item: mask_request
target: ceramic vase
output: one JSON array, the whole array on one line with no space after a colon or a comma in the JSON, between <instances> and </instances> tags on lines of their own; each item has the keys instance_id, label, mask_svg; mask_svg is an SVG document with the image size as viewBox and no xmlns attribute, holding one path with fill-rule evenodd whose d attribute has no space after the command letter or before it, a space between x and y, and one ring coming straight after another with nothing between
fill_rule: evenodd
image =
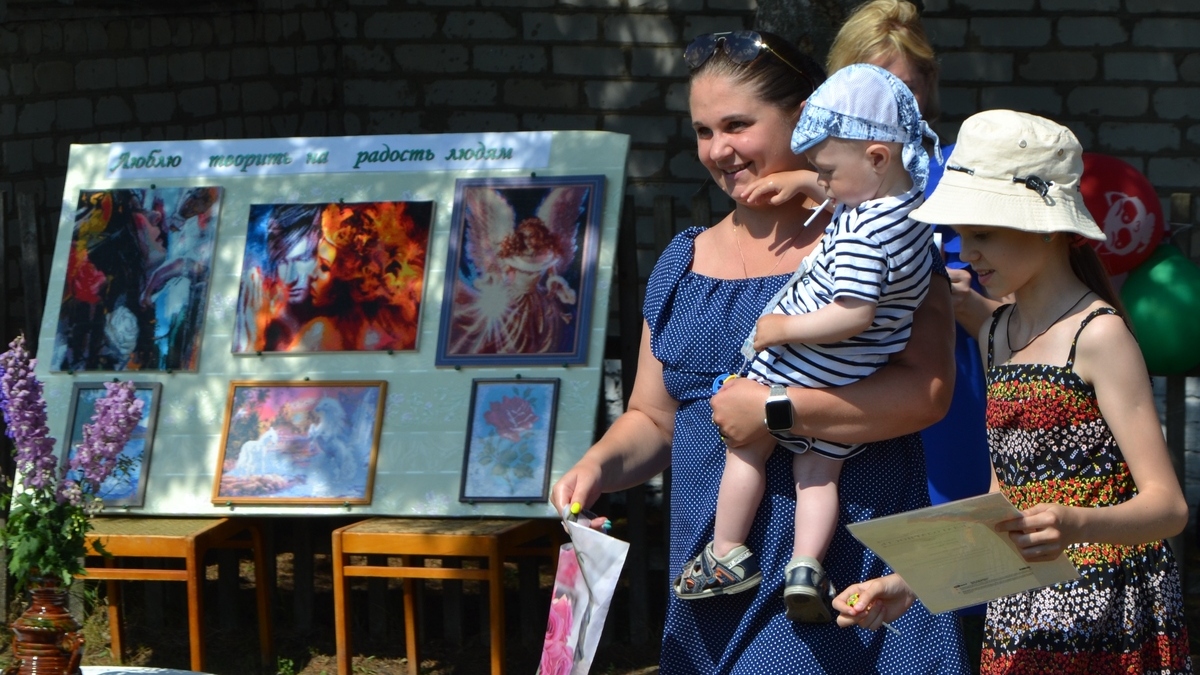
<instances>
[{"instance_id":1,"label":"ceramic vase","mask_svg":"<svg viewBox=\"0 0 1200 675\"><path fill-rule=\"evenodd\" d=\"M1 675L81 675L80 664L84 648L84 639L80 625L68 611L68 591L56 582L42 580L30 584L31 602L26 610L9 626L13 633L12 651L13 660Z\"/></svg>"}]
</instances>

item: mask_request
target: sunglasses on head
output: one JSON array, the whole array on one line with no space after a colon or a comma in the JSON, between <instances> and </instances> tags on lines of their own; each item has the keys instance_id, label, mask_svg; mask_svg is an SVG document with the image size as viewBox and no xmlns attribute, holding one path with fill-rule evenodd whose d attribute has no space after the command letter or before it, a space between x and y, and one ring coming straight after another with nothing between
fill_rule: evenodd
<instances>
[{"instance_id":1,"label":"sunglasses on head","mask_svg":"<svg viewBox=\"0 0 1200 675\"><path fill-rule=\"evenodd\" d=\"M718 48L722 49L727 57L736 64L745 64L753 61L764 52L772 54L803 77L812 85L812 80L810 76L766 43L761 34L755 31L743 30L741 31L723 32L701 35L693 39L686 48L684 56L686 64L693 70L699 68L715 54Z\"/></svg>"}]
</instances>

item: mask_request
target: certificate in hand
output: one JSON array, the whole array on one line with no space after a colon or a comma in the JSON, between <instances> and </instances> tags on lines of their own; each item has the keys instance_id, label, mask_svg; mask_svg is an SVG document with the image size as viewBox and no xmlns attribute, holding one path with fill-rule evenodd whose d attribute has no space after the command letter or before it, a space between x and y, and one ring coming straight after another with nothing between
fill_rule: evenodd
<instances>
[{"instance_id":1,"label":"certificate in hand","mask_svg":"<svg viewBox=\"0 0 1200 675\"><path fill-rule=\"evenodd\" d=\"M996 492L848 525L850 532L902 576L930 612L938 613L970 606L1028 590L1077 579L1080 575L1065 554L1050 562L1026 562L1007 534L995 532L993 525L1022 515L1003 494Z\"/></svg>"}]
</instances>

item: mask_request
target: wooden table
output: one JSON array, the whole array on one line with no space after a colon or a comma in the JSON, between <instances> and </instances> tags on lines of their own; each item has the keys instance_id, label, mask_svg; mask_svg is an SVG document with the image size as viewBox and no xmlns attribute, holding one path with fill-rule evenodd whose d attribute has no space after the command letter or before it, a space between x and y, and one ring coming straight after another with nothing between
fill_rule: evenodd
<instances>
[{"instance_id":1,"label":"wooden table","mask_svg":"<svg viewBox=\"0 0 1200 675\"><path fill-rule=\"evenodd\" d=\"M91 555L85 566L86 578L106 580L111 643L114 658L120 661L123 647L123 625L121 620L120 581L182 581L186 583L190 650L190 669L203 672L205 664L203 625L204 554L213 549L250 549L254 558L260 653L264 667L273 666L273 643L269 592L261 530L255 521L248 519L210 518L97 517L92 519L93 531L88 534L89 545L98 541L110 555L103 557L103 567L90 566L100 558ZM122 567L123 558L183 559L184 569L162 565L158 567Z\"/></svg>"},{"instance_id":2,"label":"wooden table","mask_svg":"<svg viewBox=\"0 0 1200 675\"><path fill-rule=\"evenodd\" d=\"M406 645L409 673L417 675L419 663L413 579L474 579L488 583L490 618L491 669L492 675L503 675L505 646L503 564L505 558L516 556L547 556L557 565L558 546L566 538L560 520L543 520L388 518L380 516L334 530L332 537L333 589L338 675L351 675L352 650L348 625L349 598L347 577L386 577L403 579L403 595ZM486 558L486 570L455 567L424 567L423 558ZM381 555L399 557L400 566L358 565L351 562L351 556ZM412 557L422 558L421 564L410 564Z\"/></svg>"}]
</instances>

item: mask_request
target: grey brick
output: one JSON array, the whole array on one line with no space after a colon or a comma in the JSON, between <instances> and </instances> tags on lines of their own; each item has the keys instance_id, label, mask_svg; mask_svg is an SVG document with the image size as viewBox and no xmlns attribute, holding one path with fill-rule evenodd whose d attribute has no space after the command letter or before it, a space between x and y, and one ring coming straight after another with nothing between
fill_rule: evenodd
<instances>
[{"instance_id":1,"label":"grey brick","mask_svg":"<svg viewBox=\"0 0 1200 675\"><path fill-rule=\"evenodd\" d=\"M475 5L475 0L413 0L414 4L422 4L432 6L456 7L467 6Z\"/></svg>"},{"instance_id":2,"label":"grey brick","mask_svg":"<svg viewBox=\"0 0 1200 675\"><path fill-rule=\"evenodd\" d=\"M178 96L179 107L182 111L194 117L203 117L217 114L218 95L216 87L200 87L179 91Z\"/></svg>"},{"instance_id":3,"label":"grey brick","mask_svg":"<svg viewBox=\"0 0 1200 675\"><path fill-rule=\"evenodd\" d=\"M1188 82L1200 82L1200 53L1194 53L1186 56L1181 63L1179 67L1179 74L1181 79Z\"/></svg>"},{"instance_id":4,"label":"grey brick","mask_svg":"<svg viewBox=\"0 0 1200 675\"><path fill-rule=\"evenodd\" d=\"M495 104L498 90L496 82L488 80L448 80L433 83L427 87L425 95L425 106L478 107L491 106Z\"/></svg>"},{"instance_id":5,"label":"grey brick","mask_svg":"<svg viewBox=\"0 0 1200 675\"><path fill-rule=\"evenodd\" d=\"M222 113L231 113L240 110L240 89L237 85L230 83L220 84L218 88Z\"/></svg>"},{"instance_id":6,"label":"grey brick","mask_svg":"<svg viewBox=\"0 0 1200 675\"><path fill-rule=\"evenodd\" d=\"M512 38L517 35L517 31L502 15L492 12L449 12L442 27L442 33L447 37L463 39L478 39L503 40Z\"/></svg>"},{"instance_id":7,"label":"grey brick","mask_svg":"<svg viewBox=\"0 0 1200 675\"><path fill-rule=\"evenodd\" d=\"M551 14L531 12L523 15L523 38L531 40L549 40L553 41L572 40L595 40L598 36L598 22L595 16L585 15Z\"/></svg>"},{"instance_id":8,"label":"grey brick","mask_svg":"<svg viewBox=\"0 0 1200 675\"><path fill-rule=\"evenodd\" d=\"M204 79L205 67L203 54L199 52L187 52L185 53L172 53L168 58L168 66L172 80L178 83L200 82Z\"/></svg>"},{"instance_id":9,"label":"grey brick","mask_svg":"<svg viewBox=\"0 0 1200 675\"><path fill-rule=\"evenodd\" d=\"M253 42L257 41L256 29L254 16L246 13L235 15L233 25L233 32L235 41L240 43Z\"/></svg>"},{"instance_id":10,"label":"grey brick","mask_svg":"<svg viewBox=\"0 0 1200 675\"><path fill-rule=\"evenodd\" d=\"M688 14L704 10L704 4L703 0L628 0L628 5L630 10L673 11Z\"/></svg>"},{"instance_id":11,"label":"grey brick","mask_svg":"<svg viewBox=\"0 0 1200 675\"><path fill-rule=\"evenodd\" d=\"M555 114L531 113L522 116L522 128L528 130L592 130L598 128L598 117L593 115Z\"/></svg>"},{"instance_id":12,"label":"grey brick","mask_svg":"<svg viewBox=\"0 0 1200 675\"><path fill-rule=\"evenodd\" d=\"M169 77L168 61L166 56L162 55L156 55L151 57L147 60L148 72L148 85L156 85L167 84Z\"/></svg>"},{"instance_id":13,"label":"grey brick","mask_svg":"<svg viewBox=\"0 0 1200 675\"><path fill-rule=\"evenodd\" d=\"M480 0L480 6L489 7L495 6L507 9L514 8L531 9L535 8L540 9L549 8L559 4L556 0ZM619 0L565 0L560 3L564 6L579 7L606 7L617 8L621 6Z\"/></svg>"},{"instance_id":14,"label":"grey brick","mask_svg":"<svg viewBox=\"0 0 1200 675\"><path fill-rule=\"evenodd\" d=\"M1128 3L1127 11L1134 13L1158 14L1163 13L1170 13L1187 14L1196 12L1196 6L1194 0L1139 0Z\"/></svg>"},{"instance_id":15,"label":"grey brick","mask_svg":"<svg viewBox=\"0 0 1200 675\"><path fill-rule=\"evenodd\" d=\"M299 115L277 115L270 118L271 129L275 137L290 137L295 136L299 125Z\"/></svg>"},{"instance_id":16,"label":"grey brick","mask_svg":"<svg viewBox=\"0 0 1200 675\"><path fill-rule=\"evenodd\" d=\"M309 45L307 46L301 46L296 49L296 72L302 74L315 72L320 69L320 52L318 48L314 46Z\"/></svg>"},{"instance_id":17,"label":"grey brick","mask_svg":"<svg viewBox=\"0 0 1200 675\"><path fill-rule=\"evenodd\" d=\"M1059 52L1036 52L1028 54L1023 64L1017 68L1022 79L1078 83L1086 82L1095 78L1098 71L1098 61L1092 53L1080 51L1063 51Z\"/></svg>"},{"instance_id":18,"label":"grey brick","mask_svg":"<svg viewBox=\"0 0 1200 675\"><path fill-rule=\"evenodd\" d=\"M1200 158L1193 157L1171 158L1153 158L1149 160L1146 175L1151 183L1162 188L1182 188L1195 189L1200 188Z\"/></svg>"},{"instance_id":19,"label":"grey brick","mask_svg":"<svg viewBox=\"0 0 1200 675\"><path fill-rule=\"evenodd\" d=\"M1148 47L1155 49L1167 49L1176 48L1195 49L1200 48L1200 19L1168 18L1152 19L1148 18L1137 22L1133 31L1133 45ZM1196 9L1192 9L1193 16Z\"/></svg>"},{"instance_id":20,"label":"grey brick","mask_svg":"<svg viewBox=\"0 0 1200 675\"><path fill-rule=\"evenodd\" d=\"M19 96L27 96L33 93L34 87L33 68L31 64L27 63L13 63L10 67L10 76L14 95Z\"/></svg>"},{"instance_id":21,"label":"grey brick","mask_svg":"<svg viewBox=\"0 0 1200 675\"><path fill-rule=\"evenodd\" d=\"M354 73L363 72L388 72L392 70L393 62L391 56L387 52L384 46L377 44L370 46L359 44L353 44L342 47L343 61L347 68L348 72Z\"/></svg>"},{"instance_id":22,"label":"grey brick","mask_svg":"<svg viewBox=\"0 0 1200 675\"><path fill-rule=\"evenodd\" d=\"M288 39L294 36L300 36L302 32L302 19L300 15L294 14L283 14L280 28L283 39Z\"/></svg>"},{"instance_id":23,"label":"grey brick","mask_svg":"<svg viewBox=\"0 0 1200 675\"><path fill-rule=\"evenodd\" d=\"M133 118L132 112L128 104L123 98L116 96L103 96L97 100L94 119L97 125L111 125L129 123Z\"/></svg>"},{"instance_id":24,"label":"grey brick","mask_svg":"<svg viewBox=\"0 0 1200 675\"><path fill-rule=\"evenodd\" d=\"M304 12L300 18L300 24L305 40L310 42L327 40L335 36L332 21L326 12Z\"/></svg>"},{"instance_id":25,"label":"grey brick","mask_svg":"<svg viewBox=\"0 0 1200 675\"><path fill-rule=\"evenodd\" d=\"M987 82L1010 82L1013 76L1013 55L1008 53L970 52L950 53L941 56L941 80L945 82L964 81Z\"/></svg>"},{"instance_id":26,"label":"grey brick","mask_svg":"<svg viewBox=\"0 0 1200 675\"><path fill-rule=\"evenodd\" d=\"M402 72L465 72L469 66L469 53L467 48L462 45L441 44L443 45L402 45L395 48L394 53L395 60Z\"/></svg>"},{"instance_id":27,"label":"grey brick","mask_svg":"<svg viewBox=\"0 0 1200 675\"><path fill-rule=\"evenodd\" d=\"M231 68L231 56L229 52L223 51L210 51L205 54L205 75L208 80L225 81L230 80Z\"/></svg>"},{"instance_id":28,"label":"grey brick","mask_svg":"<svg viewBox=\"0 0 1200 675\"><path fill-rule=\"evenodd\" d=\"M1087 149L1095 146L1094 135L1091 129L1086 123L1076 120L1067 120L1062 123L1069 128L1076 136L1083 148Z\"/></svg>"},{"instance_id":29,"label":"grey brick","mask_svg":"<svg viewBox=\"0 0 1200 675\"><path fill-rule=\"evenodd\" d=\"M1163 88L1156 91L1153 100L1154 111L1161 119L1200 119L1200 88Z\"/></svg>"},{"instance_id":30,"label":"grey brick","mask_svg":"<svg viewBox=\"0 0 1200 675\"><path fill-rule=\"evenodd\" d=\"M688 16L684 18L683 39L683 45L691 41L694 37L710 33L745 29L750 26L739 17Z\"/></svg>"},{"instance_id":31,"label":"grey brick","mask_svg":"<svg viewBox=\"0 0 1200 675\"><path fill-rule=\"evenodd\" d=\"M986 109L1000 108L1017 110L1050 116L1057 116L1062 110L1062 97L1052 87L986 87L981 90L981 108Z\"/></svg>"},{"instance_id":32,"label":"grey brick","mask_svg":"<svg viewBox=\"0 0 1200 675\"><path fill-rule=\"evenodd\" d=\"M516 115L505 113L460 112L451 114L446 123L446 131L453 133L484 131L510 131L518 129L518 119Z\"/></svg>"},{"instance_id":33,"label":"grey brick","mask_svg":"<svg viewBox=\"0 0 1200 675\"><path fill-rule=\"evenodd\" d=\"M1145 88L1133 87L1076 87L1067 96L1067 112L1074 114L1092 114L1107 117L1125 117L1141 115L1148 111L1149 97Z\"/></svg>"},{"instance_id":34,"label":"grey brick","mask_svg":"<svg viewBox=\"0 0 1200 675\"><path fill-rule=\"evenodd\" d=\"M5 137L12 136L15 130L16 124L16 105L10 103L0 104L0 137Z\"/></svg>"},{"instance_id":35,"label":"grey brick","mask_svg":"<svg viewBox=\"0 0 1200 675\"><path fill-rule=\"evenodd\" d=\"M34 24L26 24L18 28L18 34L20 39L21 51L27 55L36 55L41 53L42 49L43 38L40 25Z\"/></svg>"},{"instance_id":36,"label":"grey brick","mask_svg":"<svg viewBox=\"0 0 1200 675\"><path fill-rule=\"evenodd\" d=\"M74 69L70 62L62 61L49 61L40 63L34 66L34 77L39 90L44 93L52 93L69 91L74 88Z\"/></svg>"},{"instance_id":37,"label":"grey brick","mask_svg":"<svg viewBox=\"0 0 1200 675\"><path fill-rule=\"evenodd\" d=\"M950 19L924 18L922 22L928 37L935 49L942 49L952 47L962 47L965 43L965 39L968 27L968 21L960 19Z\"/></svg>"},{"instance_id":38,"label":"grey brick","mask_svg":"<svg viewBox=\"0 0 1200 675\"><path fill-rule=\"evenodd\" d=\"M1057 37L1060 43L1066 46L1109 46L1126 43L1129 38L1127 30L1117 18L1094 16L1080 18L1064 17L1059 20L1057 26Z\"/></svg>"},{"instance_id":39,"label":"grey brick","mask_svg":"<svg viewBox=\"0 0 1200 675\"><path fill-rule=\"evenodd\" d=\"M1103 147L1114 150L1152 153L1179 148L1180 140L1179 129L1169 124L1135 123L1130 124L1109 122L1100 124L1098 138Z\"/></svg>"},{"instance_id":40,"label":"grey brick","mask_svg":"<svg viewBox=\"0 0 1200 675\"><path fill-rule=\"evenodd\" d=\"M1050 41L1051 25L1049 19L1025 18L975 18L970 21L969 32L978 38L980 45L987 47L1033 47L1046 45Z\"/></svg>"},{"instance_id":41,"label":"grey brick","mask_svg":"<svg viewBox=\"0 0 1200 675\"><path fill-rule=\"evenodd\" d=\"M362 29L364 39L372 40L408 39L432 37L437 34L437 25L435 15L427 12L413 12L395 13L380 12L371 14L364 19Z\"/></svg>"},{"instance_id":42,"label":"grey brick","mask_svg":"<svg viewBox=\"0 0 1200 675\"><path fill-rule=\"evenodd\" d=\"M1194 145L1200 145L1200 125L1193 125L1188 128L1186 135L1187 141ZM0 124L0 135L8 133L2 130L6 127ZM0 119L3 119L3 109L0 109ZM1200 468L1200 462L1196 465Z\"/></svg>"},{"instance_id":43,"label":"grey brick","mask_svg":"<svg viewBox=\"0 0 1200 675\"><path fill-rule=\"evenodd\" d=\"M88 47L87 34L83 23L78 21L68 21L62 26L63 40L63 49L68 53L75 53L86 52Z\"/></svg>"},{"instance_id":44,"label":"grey brick","mask_svg":"<svg viewBox=\"0 0 1200 675\"><path fill-rule=\"evenodd\" d=\"M408 82L404 80L385 80L381 81L367 80L348 80L342 83L344 104L379 108L415 106L417 102L415 93L410 91Z\"/></svg>"},{"instance_id":45,"label":"grey brick","mask_svg":"<svg viewBox=\"0 0 1200 675\"><path fill-rule=\"evenodd\" d=\"M1142 81L1173 82L1178 79L1173 54L1154 51L1153 53L1110 53L1105 55L1105 81L1110 82L1123 80Z\"/></svg>"},{"instance_id":46,"label":"grey brick","mask_svg":"<svg viewBox=\"0 0 1200 675\"><path fill-rule=\"evenodd\" d=\"M668 17L648 15L630 15L626 14L608 18L604 22L604 29L605 39L610 42L642 44L676 44L679 38L678 32Z\"/></svg>"},{"instance_id":47,"label":"grey brick","mask_svg":"<svg viewBox=\"0 0 1200 675\"><path fill-rule=\"evenodd\" d=\"M92 101L87 98L73 98L56 101L56 127L61 130L72 130L87 129L93 126L93 114Z\"/></svg>"},{"instance_id":48,"label":"grey brick","mask_svg":"<svg viewBox=\"0 0 1200 675\"><path fill-rule=\"evenodd\" d=\"M626 166L626 176L630 178L648 178L660 173L663 169L665 164L665 155L664 151L632 149L628 156Z\"/></svg>"},{"instance_id":49,"label":"grey brick","mask_svg":"<svg viewBox=\"0 0 1200 675\"><path fill-rule=\"evenodd\" d=\"M1016 12L1027 11L1032 9L1034 5L1034 0L955 0L955 5L961 8L974 11L983 10L998 10Z\"/></svg>"},{"instance_id":50,"label":"grey brick","mask_svg":"<svg viewBox=\"0 0 1200 675\"><path fill-rule=\"evenodd\" d=\"M216 15L212 17L213 28L217 43L221 45L229 45L233 43L234 30L232 20L230 16L222 15Z\"/></svg>"},{"instance_id":51,"label":"grey brick","mask_svg":"<svg viewBox=\"0 0 1200 675\"><path fill-rule=\"evenodd\" d=\"M42 34L41 41L41 50L47 52L56 52L63 50L63 42L62 27L60 23L56 22L43 22L39 26Z\"/></svg>"},{"instance_id":52,"label":"grey brick","mask_svg":"<svg viewBox=\"0 0 1200 675\"><path fill-rule=\"evenodd\" d=\"M710 177L708 172L700 162L694 149L680 152L672 156L669 162L669 167L670 173L673 177L682 178L690 178L698 181Z\"/></svg>"},{"instance_id":53,"label":"grey brick","mask_svg":"<svg viewBox=\"0 0 1200 675\"><path fill-rule=\"evenodd\" d=\"M108 48L114 51L126 50L129 46L129 24L124 21L110 21L104 27L106 32Z\"/></svg>"},{"instance_id":54,"label":"grey brick","mask_svg":"<svg viewBox=\"0 0 1200 675\"><path fill-rule=\"evenodd\" d=\"M708 0L709 7L715 10L728 10L746 12L751 12L757 9L757 3L753 0Z\"/></svg>"},{"instance_id":55,"label":"grey brick","mask_svg":"<svg viewBox=\"0 0 1200 675\"><path fill-rule=\"evenodd\" d=\"M648 47L636 47L631 50L632 69L631 74L635 77L685 77L689 76L689 70L682 56L682 51L677 47L664 48Z\"/></svg>"},{"instance_id":56,"label":"grey brick","mask_svg":"<svg viewBox=\"0 0 1200 675\"><path fill-rule=\"evenodd\" d=\"M605 115L603 129L607 131L611 131L630 135L635 143L661 145L675 138L677 122L676 118L668 116L628 115Z\"/></svg>"},{"instance_id":57,"label":"grey brick","mask_svg":"<svg viewBox=\"0 0 1200 675\"><path fill-rule=\"evenodd\" d=\"M98 23L93 21L88 21L85 26L86 43L88 51L99 51L108 49L108 34L104 27Z\"/></svg>"},{"instance_id":58,"label":"grey brick","mask_svg":"<svg viewBox=\"0 0 1200 675\"><path fill-rule=\"evenodd\" d=\"M5 173L12 175L33 170L33 161L32 142L27 140L19 141L7 141L3 143L3 160Z\"/></svg>"},{"instance_id":59,"label":"grey brick","mask_svg":"<svg viewBox=\"0 0 1200 675\"><path fill-rule=\"evenodd\" d=\"M338 37L344 39L354 39L358 37L358 15L353 12L340 12L334 12L333 21L333 25Z\"/></svg>"},{"instance_id":60,"label":"grey brick","mask_svg":"<svg viewBox=\"0 0 1200 675\"><path fill-rule=\"evenodd\" d=\"M185 18L175 18L172 20L171 45L174 47L192 47L191 23L189 19Z\"/></svg>"},{"instance_id":61,"label":"grey brick","mask_svg":"<svg viewBox=\"0 0 1200 675\"><path fill-rule=\"evenodd\" d=\"M276 43L280 41L282 37L282 20L280 15L276 14L264 14L263 19L263 40L268 43Z\"/></svg>"},{"instance_id":62,"label":"grey brick","mask_svg":"<svg viewBox=\"0 0 1200 675\"><path fill-rule=\"evenodd\" d=\"M563 46L553 48L552 54L555 74L619 77L630 75L622 49L614 47L574 47Z\"/></svg>"},{"instance_id":63,"label":"grey brick","mask_svg":"<svg viewBox=\"0 0 1200 675\"><path fill-rule=\"evenodd\" d=\"M45 165L54 164L56 160L54 149L54 140L50 138L40 138L34 140L33 149L35 163Z\"/></svg>"},{"instance_id":64,"label":"grey brick","mask_svg":"<svg viewBox=\"0 0 1200 675\"><path fill-rule=\"evenodd\" d=\"M0 26L0 52L12 54L18 51L20 47L20 43L18 35L11 30L7 30Z\"/></svg>"},{"instance_id":65,"label":"grey brick","mask_svg":"<svg viewBox=\"0 0 1200 675\"><path fill-rule=\"evenodd\" d=\"M667 110L681 112L687 112L689 109L689 88L687 84L668 84L664 102ZM690 120L685 120L685 126L690 134Z\"/></svg>"},{"instance_id":66,"label":"grey brick","mask_svg":"<svg viewBox=\"0 0 1200 675\"><path fill-rule=\"evenodd\" d=\"M263 76L269 74L269 57L267 49L259 47L239 47L232 50L232 77L250 77Z\"/></svg>"},{"instance_id":67,"label":"grey brick","mask_svg":"<svg viewBox=\"0 0 1200 675\"><path fill-rule=\"evenodd\" d=\"M153 47L165 47L170 45L171 41L171 27L169 21L163 17L159 16L149 18L149 31L150 45Z\"/></svg>"},{"instance_id":68,"label":"grey brick","mask_svg":"<svg viewBox=\"0 0 1200 675\"><path fill-rule=\"evenodd\" d=\"M289 46L287 47L280 46L270 50L269 55L272 73L280 75L294 75L296 72L296 64L295 49Z\"/></svg>"},{"instance_id":69,"label":"grey brick","mask_svg":"<svg viewBox=\"0 0 1200 675\"><path fill-rule=\"evenodd\" d=\"M303 115L298 131L301 136L309 137L326 135L328 132L327 116L325 111L306 111Z\"/></svg>"},{"instance_id":70,"label":"grey brick","mask_svg":"<svg viewBox=\"0 0 1200 675\"><path fill-rule=\"evenodd\" d=\"M0 97L7 97L10 93L10 83L8 75L4 69L0 69Z\"/></svg>"},{"instance_id":71,"label":"grey brick","mask_svg":"<svg viewBox=\"0 0 1200 675\"><path fill-rule=\"evenodd\" d=\"M173 118L176 106L176 102L174 94L163 92L160 93L135 94L133 98L137 121L144 124L146 123L167 122Z\"/></svg>"},{"instance_id":72,"label":"grey brick","mask_svg":"<svg viewBox=\"0 0 1200 675\"><path fill-rule=\"evenodd\" d=\"M149 46L149 34L150 36L149 22L143 18L137 17L130 20L129 25L129 45L132 49L139 50L143 50Z\"/></svg>"},{"instance_id":73,"label":"grey brick","mask_svg":"<svg viewBox=\"0 0 1200 675\"><path fill-rule=\"evenodd\" d=\"M76 62L75 70L76 89L110 89L117 86L117 66L115 60L108 58Z\"/></svg>"},{"instance_id":74,"label":"grey brick","mask_svg":"<svg viewBox=\"0 0 1200 675\"><path fill-rule=\"evenodd\" d=\"M1072 11L1073 10L1086 11L1091 13L1117 11L1121 8L1121 0L1041 0L1041 9L1048 12ZM1133 4L1139 4L1144 0L1136 0Z\"/></svg>"},{"instance_id":75,"label":"grey brick","mask_svg":"<svg viewBox=\"0 0 1200 675\"><path fill-rule=\"evenodd\" d=\"M279 106L279 94L272 82L249 82L241 85L242 110L247 113L254 113L273 111Z\"/></svg>"},{"instance_id":76,"label":"grey brick","mask_svg":"<svg viewBox=\"0 0 1200 675\"><path fill-rule=\"evenodd\" d=\"M619 110L634 108L659 98L660 89L656 84L640 82L614 81L587 82L584 87L587 105L595 109Z\"/></svg>"},{"instance_id":77,"label":"grey brick","mask_svg":"<svg viewBox=\"0 0 1200 675\"><path fill-rule=\"evenodd\" d=\"M421 122L421 117L420 113L389 111L376 111L369 114L365 133L376 134L408 134L424 132Z\"/></svg>"},{"instance_id":78,"label":"grey brick","mask_svg":"<svg viewBox=\"0 0 1200 675\"><path fill-rule=\"evenodd\" d=\"M144 59L139 57L119 58L116 63L117 73L117 80L118 86L125 88L139 87L147 83L147 76L146 63Z\"/></svg>"},{"instance_id":79,"label":"grey brick","mask_svg":"<svg viewBox=\"0 0 1200 675\"><path fill-rule=\"evenodd\" d=\"M475 69L481 72L500 73L534 73L547 72L548 60L545 47L512 44L514 45L482 45L474 48L472 61Z\"/></svg>"},{"instance_id":80,"label":"grey brick","mask_svg":"<svg viewBox=\"0 0 1200 675\"><path fill-rule=\"evenodd\" d=\"M214 36L212 26L208 21L201 19L194 19L192 22L193 46L202 47L207 47L212 45L214 41Z\"/></svg>"},{"instance_id":81,"label":"grey brick","mask_svg":"<svg viewBox=\"0 0 1200 675\"><path fill-rule=\"evenodd\" d=\"M570 81L548 80L509 80L504 83L503 100L505 104L520 106L526 108L573 108L579 104L579 93L577 84Z\"/></svg>"},{"instance_id":82,"label":"grey brick","mask_svg":"<svg viewBox=\"0 0 1200 675\"><path fill-rule=\"evenodd\" d=\"M558 3L553 0L522 0L520 6L529 8L536 7L540 8L549 7L559 4L565 7L574 7L594 9L619 9L622 5L621 0L562 0ZM509 0L483 0L482 4L507 6L515 4ZM630 7L633 8L633 2Z\"/></svg>"}]
</instances>

